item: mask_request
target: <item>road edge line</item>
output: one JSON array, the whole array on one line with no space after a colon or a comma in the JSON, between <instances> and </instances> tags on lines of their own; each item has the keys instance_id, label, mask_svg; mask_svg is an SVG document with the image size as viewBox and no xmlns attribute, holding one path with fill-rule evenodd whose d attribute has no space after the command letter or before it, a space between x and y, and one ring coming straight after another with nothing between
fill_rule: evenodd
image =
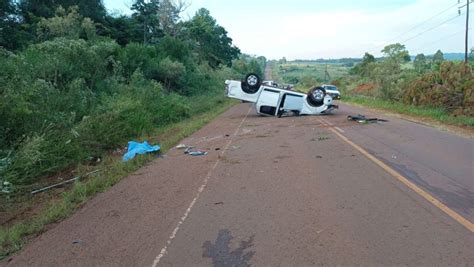
<instances>
[{"instance_id":1,"label":"road edge line","mask_svg":"<svg viewBox=\"0 0 474 267\"><path fill-rule=\"evenodd\" d=\"M347 138L332 127L328 128L342 140L350 145L361 153L370 160L376 164L394 177L399 181L412 190L424 198L429 202L444 212L453 219L462 225L472 233L474 233L474 224L450 208L427 192L422 189L409 180L386 164L369 153L364 149ZM325 124L323 120L319 121ZM325 125L329 126L328 124Z\"/></svg>"},{"instance_id":2,"label":"road edge line","mask_svg":"<svg viewBox=\"0 0 474 267\"><path fill-rule=\"evenodd\" d=\"M158 254L153 262L152 267L156 267L164 256L167 254L168 247L176 236L181 226L185 221L189 215L193 207L206 187L210 179L213 172L216 168L221 160L221 158L225 153L228 149L233 140L232 137L228 142L225 147L222 151L217 160L213 166L206 175L202 185L198 189L197 193L184 214L178 222L168 239L165 246L161 249L159 254ZM233 137L237 136L238 132L247 118L253 106L250 106L245 116L235 131Z\"/></svg>"}]
</instances>

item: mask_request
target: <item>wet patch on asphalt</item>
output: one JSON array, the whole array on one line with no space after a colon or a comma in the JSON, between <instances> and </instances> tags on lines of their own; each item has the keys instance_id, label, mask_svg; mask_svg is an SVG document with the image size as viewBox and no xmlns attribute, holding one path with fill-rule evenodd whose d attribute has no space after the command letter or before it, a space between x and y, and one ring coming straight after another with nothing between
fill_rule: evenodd
<instances>
[{"instance_id":1,"label":"wet patch on asphalt","mask_svg":"<svg viewBox=\"0 0 474 267\"><path fill-rule=\"evenodd\" d=\"M241 241L239 247L231 252L230 243L234 237L231 235L231 231L224 229L219 231L217 238L214 244L210 241L206 241L202 246L204 250L203 257L208 258L212 258L213 266L219 267L230 266L239 267L243 267L250 266L249 262L255 254L255 251L251 251L245 252L248 248L250 248L254 245L253 242L254 238L253 234L247 241Z\"/></svg>"},{"instance_id":2,"label":"wet patch on asphalt","mask_svg":"<svg viewBox=\"0 0 474 267\"><path fill-rule=\"evenodd\" d=\"M447 205L452 208L456 209L462 212L467 215L474 209L474 192L464 188L456 186L457 190L451 192L439 187L434 186L430 184L419 176L418 173L408 168L407 166L390 162L386 162L391 166L398 172L400 173L418 186L419 186L438 197Z\"/></svg>"}]
</instances>

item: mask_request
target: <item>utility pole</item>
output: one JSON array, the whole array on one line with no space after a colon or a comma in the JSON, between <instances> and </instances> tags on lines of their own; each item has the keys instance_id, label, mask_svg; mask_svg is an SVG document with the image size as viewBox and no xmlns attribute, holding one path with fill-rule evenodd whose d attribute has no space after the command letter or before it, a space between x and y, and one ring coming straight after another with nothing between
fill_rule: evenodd
<instances>
[{"instance_id":1,"label":"utility pole","mask_svg":"<svg viewBox=\"0 0 474 267\"><path fill-rule=\"evenodd\" d=\"M469 4L470 0L467 0L466 9L467 9L466 14L466 25L465 42L465 62L467 65L468 59L468 43L469 25Z\"/></svg>"},{"instance_id":2,"label":"utility pole","mask_svg":"<svg viewBox=\"0 0 474 267\"><path fill-rule=\"evenodd\" d=\"M465 5L459 7L459 9L464 8L462 7L466 6L466 22L465 39L465 62L467 65L468 59L468 49L469 41L468 43L469 31L469 8L470 2L473 0L467 0ZM458 0L458 3L460 3L460 0ZM459 11L460 13L460 10Z\"/></svg>"},{"instance_id":3,"label":"utility pole","mask_svg":"<svg viewBox=\"0 0 474 267\"><path fill-rule=\"evenodd\" d=\"M329 82L330 78L331 79L330 75L328 71L328 65L326 62L325 71L325 78L326 82Z\"/></svg>"}]
</instances>

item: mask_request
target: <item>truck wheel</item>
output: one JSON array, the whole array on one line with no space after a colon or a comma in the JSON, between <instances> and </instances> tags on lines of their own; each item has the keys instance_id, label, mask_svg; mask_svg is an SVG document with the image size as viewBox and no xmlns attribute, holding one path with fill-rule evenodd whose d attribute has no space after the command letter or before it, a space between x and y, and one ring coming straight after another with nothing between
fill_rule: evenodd
<instances>
[{"instance_id":1,"label":"truck wheel","mask_svg":"<svg viewBox=\"0 0 474 267\"><path fill-rule=\"evenodd\" d=\"M322 106L324 103L324 98L326 94L326 92L324 88L322 87L317 87L313 88L308 92L307 99L308 102L311 106L318 107Z\"/></svg>"},{"instance_id":2,"label":"truck wheel","mask_svg":"<svg viewBox=\"0 0 474 267\"><path fill-rule=\"evenodd\" d=\"M244 79L241 83L241 87L244 92L248 94L253 94L257 92L260 88L261 84L261 80L259 76L257 74L253 73L250 73L246 75Z\"/></svg>"}]
</instances>

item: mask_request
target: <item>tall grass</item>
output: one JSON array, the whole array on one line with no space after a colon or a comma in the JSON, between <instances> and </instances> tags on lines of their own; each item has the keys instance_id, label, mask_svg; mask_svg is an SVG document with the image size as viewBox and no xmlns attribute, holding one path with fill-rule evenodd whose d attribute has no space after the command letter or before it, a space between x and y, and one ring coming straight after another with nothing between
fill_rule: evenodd
<instances>
[{"instance_id":1,"label":"tall grass","mask_svg":"<svg viewBox=\"0 0 474 267\"><path fill-rule=\"evenodd\" d=\"M147 46L131 44L123 48L112 41L102 40L95 42L59 38L54 40L33 45L23 52L16 54L0 54L0 159L0 180L11 182L15 191L27 190L31 185L41 182L41 178L92 159L101 157L109 151L121 146L131 138L148 134L158 127L163 127L211 109L223 100L222 81L239 75L229 68L212 69L204 62L198 64L188 58L172 57L161 46Z\"/></svg>"},{"instance_id":2,"label":"tall grass","mask_svg":"<svg viewBox=\"0 0 474 267\"><path fill-rule=\"evenodd\" d=\"M131 161L126 163L121 162L121 158L105 155L102 163L94 168L102 171L88 179L76 182L71 190L66 191L58 201L53 201L47 204L43 211L36 216L27 220L17 223L10 227L0 227L0 259L1 259L20 249L27 242L26 237L40 233L44 229L46 225L59 221L67 217L71 214L82 204L92 197L120 181L123 177L155 159L154 155L145 155L138 157ZM167 136L159 140L163 153L176 144L182 139L188 136L206 124L233 105L235 102L228 99L223 99L221 94L216 94L205 101L201 102L204 106L213 105L212 109L192 115L187 119L154 129L149 135L140 137L139 139L155 140L160 136ZM87 165L80 168L84 172L91 169ZM173 132L173 135L167 135L168 132Z\"/></svg>"}]
</instances>

